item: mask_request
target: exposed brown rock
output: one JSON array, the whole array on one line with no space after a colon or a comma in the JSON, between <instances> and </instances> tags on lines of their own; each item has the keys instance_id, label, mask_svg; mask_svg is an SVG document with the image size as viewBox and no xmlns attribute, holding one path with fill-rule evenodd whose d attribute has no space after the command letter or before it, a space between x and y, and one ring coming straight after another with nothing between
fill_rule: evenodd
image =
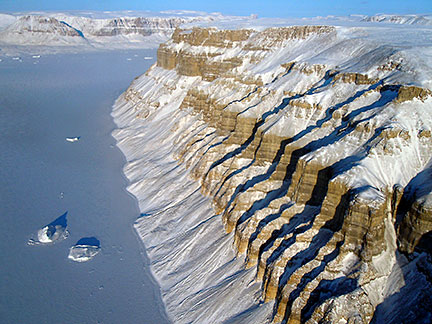
<instances>
[{"instance_id":1,"label":"exposed brown rock","mask_svg":"<svg viewBox=\"0 0 432 324\"><path fill-rule=\"evenodd\" d=\"M412 133L398 125L377 126L375 121L367 115L357 118L356 109L372 110L382 92L389 91L396 99L381 103L393 105L416 98L424 101L430 94L429 90L412 86L388 85L382 86L383 81L360 73L343 73L325 65L290 62L282 65L276 78L295 70L300 77L332 80L329 87L358 88L359 95L336 93L338 104L329 104L314 96L313 81L308 92L298 93L285 88L278 92L253 75L232 72L248 60L251 51L259 61L261 51L268 52L286 41L306 38L315 35L331 38L336 29L325 26L303 26L269 29L259 33L247 30L233 31L220 31L213 29L176 30L172 43L177 44L184 42L191 46L210 46L218 48L230 48L237 42L244 42L243 50L250 51L241 57L222 57L220 52L177 50L170 43L159 46L157 67L172 70L183 76L200 76L206 83L199 88L190 87L179 108L187 110L209 129L194 132L180 149L177 158L191 168L191 175L200 182L202 193L212 197L215 212L221 215L227 232L234 232L234 245L239 254L246 254L246 267L257 267L257 280L262 282L262 294L264 301L276 299L274 322L304 323L303 311L311 305L310 321L341 321L340 310L333 308L332 300L338 299L345 307L343 321L367 323L371 320L376 306L369 297L364 286L383 277L382 269L375 269L372 260L390 249L386 236L395 223L403 192L400 186L391 187L349 184L347 172L355 170L360 161L375 155L395 156L399 145L412 140ZM423 236L432 230L431 208L422 200L416 200L410 207L399 228L398 236L401 250L410 254ZM308 121L307 126L288 137L289 132L272 132L272 128L265 123L273 117L288 119L284 127L295 127L297 121ZM341 141L340 154L328 154L324 158L311 154ZM342 287L338 295L323 298L330 289L325 284L340 282ZM427 140L431 135L430 129L418 131L418 137ZM347 255L357 261L350 269L344 269ZM126 94L128 100L136 100L140 95L128 90ZM287 104L278 112L276 108L286 100ZM253 109L261 104L266 110ZM349 87L339 83L351 83ZM361 99L369 103L361 105Z\"/></svg>"},{"instance_id":2,"label":"exposed brown rock","mask_svg":"<svg viewBox=\"0 0 432 324\"><path fill-rule=\"evenodd\" d=\"M371 79L366 75L358 73L337 73L334 79L335 81L339 81L346 83L354 83L357 85L374 84L378 82L378 79Z\"/></svg>"},{"instance_id":3,"label":"exposed brown rock","mask_svg":"<svg viewBox=\"0 0 432 324\"><path fill-rule=\"evenodd\" d=\"M398 211L402 221L399 227L398 237L400 249L406 253L412 253L421 240L431 233L432 229L432 170L430 166L418 174L408 185L405 193L402 199L400 207Z\"/></svg>"},{"instance_id":4,"label":"exposed brown rock","mask_svg":"<svg viewBox=\"0 0 432 324\"><path fill-rule=\"evenodd\" d=\"M423 88L415 86L402 86L399 88L398 95L396 101L396 102L401 103L407 101L413 100L415 98L419 100L424 101L430 96L432 95L431 91L428 89Z\"/></svg>"},{"instance_id":5,"label":"exposed brown rock","mask_svg":"<svg viewBox=\"0 0 432 324\"><path fill-rule=\"evenodd\" d=\"M427 207L421 202L415 201L411 206L401 225L399 236L400 234L400 246L401 250L407 253L412 253L419 242L423 236L432 230L432 208Z\"/></svg>"},{"instance_id":6,"label":"exposed brown rock","mask_svg":"<svg viewBox=\"0 0 432 324\"><path fill-rule=\"evenodd\" d=\"M293 27L275 28L269 28L258 34L252 36L250 40L244 47L245 50L256 51L260 50L267 51L275 47L279 46L285 41L299 39L304 39L312 35L331 34L335 32L335 28L331 26L291 26Z\"/></svg>"},{"instance_id":7,"label":"exposed brown rock","mask_svg":"<svg viewBox=\"0 0 432 324\"><path fill-rule=\"evenodd\" d=\"M179 28L175 30L172 36L172 39L174 43L184 42L190 45L195 46L210 46L224 48L229 48L233 46L233 43L247 40L253 32L252 30L243 29L237 30L219 30L215 28L198 28L196 27L191 30L185 30Z\"/></svg>"}]
</instances>

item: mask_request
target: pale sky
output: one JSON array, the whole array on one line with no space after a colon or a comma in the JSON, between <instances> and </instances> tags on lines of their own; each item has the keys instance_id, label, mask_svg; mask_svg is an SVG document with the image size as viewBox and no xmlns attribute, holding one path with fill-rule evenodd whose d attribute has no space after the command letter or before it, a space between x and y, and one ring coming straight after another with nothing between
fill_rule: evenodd
<instances>
[{"instance_id":1,"label":"pale sky","mask_svg":"<svg viewBox=\"0 0 432 324\"><path fill-rule=\"evenodd\" d=\"M152 11L171 10L194 10L210 12L219 12L229 15L245 15L256 14L260 17L308 17L334 15L365 14L370 15L381 13L396 14L423 14L432 13L432 0L305 0L301 1L285 0L215 0L211 1L205 0L165 0L159 1L135 0L37 0L0 0L0 12L30 11L41 10L47 11L76 10L96 10L100 11L131 10L148 10Z\"/></svg>"}]
</instances>

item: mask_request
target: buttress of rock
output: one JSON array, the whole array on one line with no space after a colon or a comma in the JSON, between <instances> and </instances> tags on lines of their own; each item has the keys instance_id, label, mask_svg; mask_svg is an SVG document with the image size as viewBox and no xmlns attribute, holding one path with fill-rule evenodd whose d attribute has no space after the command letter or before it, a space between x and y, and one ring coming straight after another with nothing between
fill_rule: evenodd
<instances>
[{"instance_id":1,"label":"buttress of rock","mask_svg":"<svg viewBox=\"0 0 432 324\"><path fill-rule=\"evenodd\" d=\"M212 197L215 213L219 214L227 232L234 232L234 245L239 257L245 256L245 268L255 267L263 301L276 300L272 318L274 323L370 323L392 308L385 303L396 296L394 280L403 272L426 282L422 290L432 292L431 283L426 270L430 261L419 261L420 256L430 252L432 220L430 160L432 156L431 132L432 108L431 90L414 81L409 66L397 51L341 36L336 28L329 26L296 26L263 30L176 29L171 41L159 46L157 63L141 78L159 85L158 92L139 90L139 80L126 92L125 99L135 102L136 118L148 118L176 100L179 109L197 120L187 132L178 134L178 143L183 143L173 156L190 169L192 176L201 183L201 193ZM416 315L403 315L407 320L431 317L431 309L421 308ZM175 74L178 82L167 86L166 71Z\"/></svg>"}]
</instances>

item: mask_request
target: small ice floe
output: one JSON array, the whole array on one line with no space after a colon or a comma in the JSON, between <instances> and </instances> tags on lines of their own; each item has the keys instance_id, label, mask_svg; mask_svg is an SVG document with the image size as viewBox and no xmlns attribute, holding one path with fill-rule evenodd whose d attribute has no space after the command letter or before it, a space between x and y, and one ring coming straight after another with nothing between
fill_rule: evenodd
<instances>
[{"instance_id":1,"label":"small ice floe","mask_svg":"<svg viewBox=\"0 0 432 324\"><path fill-rule=\"evenodd\" d=\"M76 142L80 139L80 135L79 137L66 137L66 141L71 142Z\"/></svg>"},{"instance_id":2,"label":"small ice floe","mask_svg":"<svg viewBox=\"0 0 432 324\"><path fill-rule=\"evenodd\" d=\"M100 252L100 242L97 238L93 237L87 237L85 238L81 238L75 245L71 247L69 253L68 258L76 262L85 262L90 260Z\"/></svg>"},{"instance_id":3,"label":"small ice floe","mask_svg":"<svg viewBox=\"0 0 432 324\"><path fill-rule=\"evenodd\" d=\"M36 238L31 238L28 242L29 245L47 244L52 243L66 239L68 235L68 231L66 230L67 226L67 212L56 219L54 221L38 230Z\"/></svg>"},{"instance_id":4,"label":"small ice floe","mask_svg":"<svg viewBox=\"0 0 432 324\"><path fill-rule=\"evenodd\" d=\"M41 55L33 55L32 58L36 59L41 57Z\"/></svg>"},{"instance_id":5,"label":"small ice floe","mask_svg":"<svg viewBox=\"0 0 432 324\"><path fill-rule=\"evenodd\" d=\"M146 60L150 60L154 58L152 57L147 56L143 58Z\"/></svg>"}]
</instances>

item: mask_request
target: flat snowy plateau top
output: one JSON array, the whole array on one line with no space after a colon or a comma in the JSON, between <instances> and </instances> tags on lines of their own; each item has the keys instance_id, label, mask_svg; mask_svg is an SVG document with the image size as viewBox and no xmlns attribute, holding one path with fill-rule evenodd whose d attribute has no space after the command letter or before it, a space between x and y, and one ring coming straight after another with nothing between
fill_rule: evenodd
<instances>
[{"instance_id":1,"label":"flat snowy plateau top","mask_svg":"<svg viewBox=\"0 0 432 324\"><path fill-rule=\"evenodd\" d=\"M341 17L330 16L326 17L286 19L264 18L258 18L254 15L245 17L233 16L225 16L219 13L209 13L193 11L164 11L160 12L138 11L106 11L102 12L84 11L49 12L34 12L0 13L0 53L14 55L29 46L33 48L40 46L39 52L47 53L47 45L50 52L59 52L83 50L130 48L156 48L159 44L168 40L175 28L208 27L215 27L221 29L233 29L246 28L260 31L272 27L280 27L296 25L324 25L337 26L342 33L346 33L355 38L368 38L384 44L400 45L406 47L429 47L432 39L432 15L384 15L368 16L356 15ZM431 55L430 48L421 52L430 59Z\"/></svg>"}]
</instances>

